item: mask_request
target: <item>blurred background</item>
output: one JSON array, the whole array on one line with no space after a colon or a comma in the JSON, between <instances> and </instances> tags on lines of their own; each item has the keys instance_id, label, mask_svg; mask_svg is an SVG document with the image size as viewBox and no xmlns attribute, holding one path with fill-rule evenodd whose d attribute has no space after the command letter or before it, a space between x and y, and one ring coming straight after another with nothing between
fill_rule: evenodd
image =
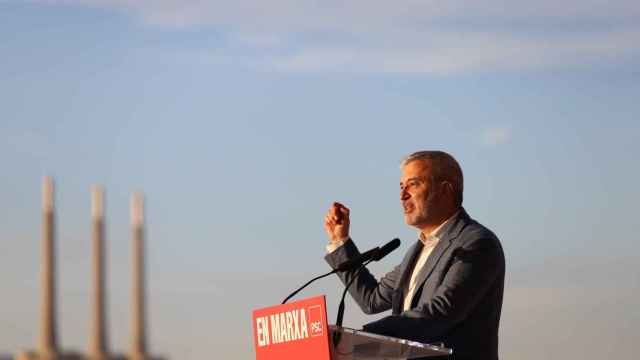
<instances>
[{"instance_id":1,"label":"blurred background","mask_svg":"<svg viewBox=\"0 0 640 360\"><path fill-rule=\"evenodd\" d=\"M61 347L83 351L88 345L91 274L90 186L98 183L106 188L107 264L109 348L124 352L129 346L130 255L129 196L139 190L146 194L149 342L151 351L175 359L252 359L251 310L279 303L287 294L313 276L325 272L323 215L333 200L352 208L352 237L363 250L400 236L401 249L370 268L379 276L392 268L416 239L416 231L404 225L399 200L399 162L405 154L424 149L443 149L458 158L465 175L465 207L471 216L496 232L505 248L507 275L501 326L500 353L503 359L565 358L570 359L633 358L640 331L640 262L637 211L640 176L640 6L637 1L448 1L244 1L231 4L219 1L76 0L0 1L0 285L0 355L35 347L38 333L41 180L46 174L56 180L59 329ZM297 298L326 293L330 320L334 318L342 286L336 277L313 284ZM365 316L349 298L344 325L356 328L381 316Z\"/></svg>"}]
</instances>

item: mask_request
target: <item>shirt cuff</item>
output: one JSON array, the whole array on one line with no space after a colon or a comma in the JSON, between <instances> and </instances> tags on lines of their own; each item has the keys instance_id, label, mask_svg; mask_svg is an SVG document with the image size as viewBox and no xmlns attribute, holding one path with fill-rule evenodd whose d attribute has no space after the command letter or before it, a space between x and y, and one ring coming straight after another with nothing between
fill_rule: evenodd
<instances>
[{"instance_id":1,"label":"shirt cuff","mask_svg":"<svg viewBox=\"0 0 640 360\"><path fill-rule=\"evenodd\" d=\"M326 245L326 253L328 254L332 253L339 248L343 246L345 242L350 238L348 237L347 237L334 242L332 242Z\"/></svg>"}]
</instances>

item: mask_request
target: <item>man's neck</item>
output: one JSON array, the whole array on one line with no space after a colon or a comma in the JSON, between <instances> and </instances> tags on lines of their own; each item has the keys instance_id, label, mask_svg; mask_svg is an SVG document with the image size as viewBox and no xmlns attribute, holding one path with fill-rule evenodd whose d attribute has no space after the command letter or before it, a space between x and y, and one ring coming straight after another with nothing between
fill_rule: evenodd
<instances>
[{"instance_id":1,"label":"man's neck","mask_svg":"<svg viewBox=\"0 0 640 360\"><path fill-rule=\"evenodd\" d=\"M426 238L430 235L436 230L444 223L452 217L459 212L460 208L457 208L453 210L448 212L440 217L439 220L435 221L431 224L425 225L424 227L420 228L420 231L422 235L422 237Z\"/></svg>"}]
</instances>

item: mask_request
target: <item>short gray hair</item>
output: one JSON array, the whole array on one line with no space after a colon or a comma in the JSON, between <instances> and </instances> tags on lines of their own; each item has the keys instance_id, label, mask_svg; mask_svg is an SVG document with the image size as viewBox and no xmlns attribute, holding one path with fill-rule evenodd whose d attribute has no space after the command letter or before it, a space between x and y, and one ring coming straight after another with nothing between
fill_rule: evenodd
<instances>
[{"instance_id":1,"label":"short gray hair","mask_svg":"<svg viewBox=\"0 0 640 360\"><path fill-rule=\"evenodd\" d=\"M411 154L404 158L401 163L401 167L405 166L409 163L418 160L429 161L431 166L431 183L446 181L452 184L456 205L461 207L463 199L463 191L464 185L463 178L463 174L460 166L453 156L443 151L438 151L430 150L428 151L418 151Z\"/></svg>"}]
</instances>

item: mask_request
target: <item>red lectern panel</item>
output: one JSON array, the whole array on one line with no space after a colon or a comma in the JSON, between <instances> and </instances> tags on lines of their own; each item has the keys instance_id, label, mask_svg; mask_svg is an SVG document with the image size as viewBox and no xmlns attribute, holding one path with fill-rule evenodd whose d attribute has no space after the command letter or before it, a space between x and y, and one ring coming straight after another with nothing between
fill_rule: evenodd
<instances>
[{"instance_id":1,"label":"red lectern panel","mask_svg":"<svg viewBox=\"0 0 640 360\"><path fill-rule=\"evenodd\" d=\"M329 339L329 329L327 324L325 296L318 296L286 304L259 309L253 311L253 326L254 344L256 355L256 360L330 360Z\"/></svg>"}]
</instances>

